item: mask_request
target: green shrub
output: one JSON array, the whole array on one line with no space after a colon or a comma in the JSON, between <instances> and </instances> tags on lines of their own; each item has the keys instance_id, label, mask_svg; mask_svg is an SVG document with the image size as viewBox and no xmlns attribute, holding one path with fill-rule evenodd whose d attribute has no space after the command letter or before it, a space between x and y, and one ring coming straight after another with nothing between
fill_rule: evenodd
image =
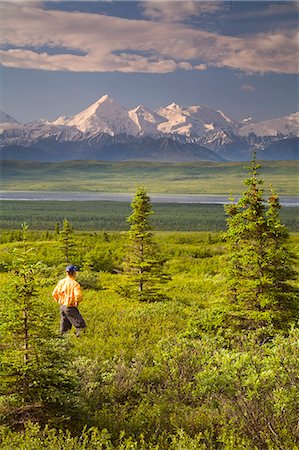
<instances>
[{"instance_id":1,"label":"green shrub","mask_svg":"<svg viewBox=\"0 0 299 450\"><path fill-rule=\"evenodd\" d=\"M92 289L97 290L101 289L100 278L99 280L99 275L87 270L78 271L76 279L83 289Z\"/></svg>"}]
</instances>

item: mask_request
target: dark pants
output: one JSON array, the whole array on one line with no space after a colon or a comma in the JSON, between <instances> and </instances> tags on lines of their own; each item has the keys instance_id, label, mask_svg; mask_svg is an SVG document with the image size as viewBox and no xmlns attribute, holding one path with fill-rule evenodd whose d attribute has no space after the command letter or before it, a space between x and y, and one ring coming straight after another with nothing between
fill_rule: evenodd
<instances>
[{"instance_id":1,"label":"dark pants","mask_svg":"<svg viewBox=\"0 0 299 450\"><path fill-rule=\"evenodd\" d=\"M84 320L80 313L76 307L70 307L62 305L60 307L61 320L60 327L60 331L62 335L71 329L72 325L78 330L86 328L86 325Z\"/></svg>"}]
</instances>

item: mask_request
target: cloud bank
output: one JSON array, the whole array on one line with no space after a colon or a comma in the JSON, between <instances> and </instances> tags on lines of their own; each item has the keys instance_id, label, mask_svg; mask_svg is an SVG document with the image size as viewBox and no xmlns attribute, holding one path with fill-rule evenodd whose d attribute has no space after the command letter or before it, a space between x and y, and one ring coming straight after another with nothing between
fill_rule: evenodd
<instances>
[{"instance_id":1,"label":"cloud bank","mask_svg":"<svg viewBox=\"0 0 299 450\"><path fill-rule=\"evenodd\" d=\"M223 2L214 0L215 1L197 1L185 0L183 1L146 1L142 2L141 6L144 16L153 20L157 20L167 22L182 22L189 17L208 14L217 12L223 10Z\"/></svg>"},{"instance_id":2,"label":"cloud bank","mask_svg":"<svg viewBox=\"0 0 299 450\"><path fill-rule=\"evenodd\" d=\"M294 30L281 29L268 33L260 33L246 37L232 36L209 32L183 23L182 19L193 15L211 13L221 7L220 2L199 3L187 1L176 3L165 3L147 2L143 4L144 21L96 14L43 9L42 3L2 3L1 26L2 31L0 57L2 63L5 67L36 69L52 71L147 73L166 73L178 70L205 70L210 67L228 68L248 73L281 73L292 74L297 72L298 33Z\"/></svg>"}]
</instances>

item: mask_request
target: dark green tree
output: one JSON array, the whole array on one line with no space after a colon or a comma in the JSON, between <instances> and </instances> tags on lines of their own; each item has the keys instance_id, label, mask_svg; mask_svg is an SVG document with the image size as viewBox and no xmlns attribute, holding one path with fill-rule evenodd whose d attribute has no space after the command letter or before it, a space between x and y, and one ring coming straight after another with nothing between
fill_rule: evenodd
<instances>
[{"instance_id":1,"label":"dark green tree","mask_svg":"<svg viewBox=\"0 0 299 450\"><path fill-rule=\"evenodd\" d=\"M248 187L237 203L231 203L225 207L227 218L228 229L226 235L229 251L227 276L228 284L228 297L237 305L246 309L266 313L255 316L260 324L272 321L274 317L282 317L282 311L294 314L296 292L290 282L296 276L292 266L292 256L287 248L288 238L288 232L280 220L279 213L280 206L278 196L272 192L268 200L264 199L263 182L259 177L258 172L261 166L256 161L256 156L254 152L250 166L248 166L249 176L243 183Z\"/></svg>"},{"instance_id":2,"label":"dark green tree","mask_svg":"<svg viewBox=\"0 0 299 450\"><path fill-rule=\"evenodd\" d=\"M0 419L14 425L26 419L38 420L42 422L53 419L58 413L62 416L72 410L74 405L71 400L75 385L75 377L72 373L69 356L69 351L64 340L54 331L56 327L51 307L49 303L41 301L39 297L39 289L41 282L39 275L41 263L34 262L34 249L29 247L26 239L27 225L22 224L22 244L15 249L10 273L1 299L0 310L1 315L0 328Z\"/></svg>"},{"instance_id":3,"label":"dark green tree","mask_svg":"<svg viewBox=\"0 0 299 450\"><path fill-rule=\"evenodd\" d=\"M60 226L59 222L56 222L55 226L54 227L54 232L56 236L59 236L60 232Z\"/></svg>"},{"instance_id":4,"label":"dark green tree","mask_svg":"<svg viewBox=\"0 0 299 450\"><path fill-rule=\"evenodd\" d=\"M72 226L68 220L66 217L63 222L62 230L60 232L60 236L61 246L60 246L65 258L65 262L68 263L70 262L70 258L75 255L74 254L75 241L74 238L74 231Z\"/></svg>"},{"instance_id":5,"label":"dark green tree","mask_svg":"<svg viewBox=\"0 0 299 450\"><path fill-rule=\"evenodd\" d=\"M278 195L272 190L267 200L268 208L266 213L268 230L268 240L266 252L266 259L268 262L268 273L269 285L268 294L274 304L280 305L284 308L289 308L293 309L296 305L296 295L299 292L290 284L290 280L296 279L297 274L294 268L294 256L288 248L289 234L288 230L282 222L279 214L281 207Z\"/></svg>"},{"instance_id":6,"label":"dark green tree","mask_svg":"<svg viewBox=\"0 0 299 450\"><path fill-rule=\"evenodd\" d=\"M153 214L151 200L143 186L137 188L136 194L131 204L132 208L132 213L127 219L130 225L130 229L127 234L127 253L125 267L127 273L129 277L129 283L131 287L131 295L137 295L138 299L142 301L151 301L156 300L162 297L161 284L167 280L167 276L164 272L163 267L165 262L154 239L151 225L149 221L150 216Z\"/></svg>"}]
</instances>

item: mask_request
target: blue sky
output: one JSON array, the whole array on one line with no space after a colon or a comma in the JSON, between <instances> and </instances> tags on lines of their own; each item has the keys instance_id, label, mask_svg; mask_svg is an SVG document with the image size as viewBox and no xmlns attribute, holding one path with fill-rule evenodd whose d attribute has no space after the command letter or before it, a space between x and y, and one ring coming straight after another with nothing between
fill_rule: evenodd
<instances>
[{"instance_id":1,"label":"blue sky","mask_svg":"<svg viewBox=\"0 0 299 450\"><path fill-rule=\"evenodd\" d=\"M184 105L203 104L221 110L236 119L251 117L257 121L289 114L298 110L298 79L296 74L298 66L298 3L282 1L184 1L148 1L144 2L108 1L35 1L1 1L1 91L0 108L23 123L38 118L55 119L61 115L72 115L84 109L103 95L108 94L125 107L131 108L143 104L153 109L174 102Z\"/></svg>"}]
</instances>

